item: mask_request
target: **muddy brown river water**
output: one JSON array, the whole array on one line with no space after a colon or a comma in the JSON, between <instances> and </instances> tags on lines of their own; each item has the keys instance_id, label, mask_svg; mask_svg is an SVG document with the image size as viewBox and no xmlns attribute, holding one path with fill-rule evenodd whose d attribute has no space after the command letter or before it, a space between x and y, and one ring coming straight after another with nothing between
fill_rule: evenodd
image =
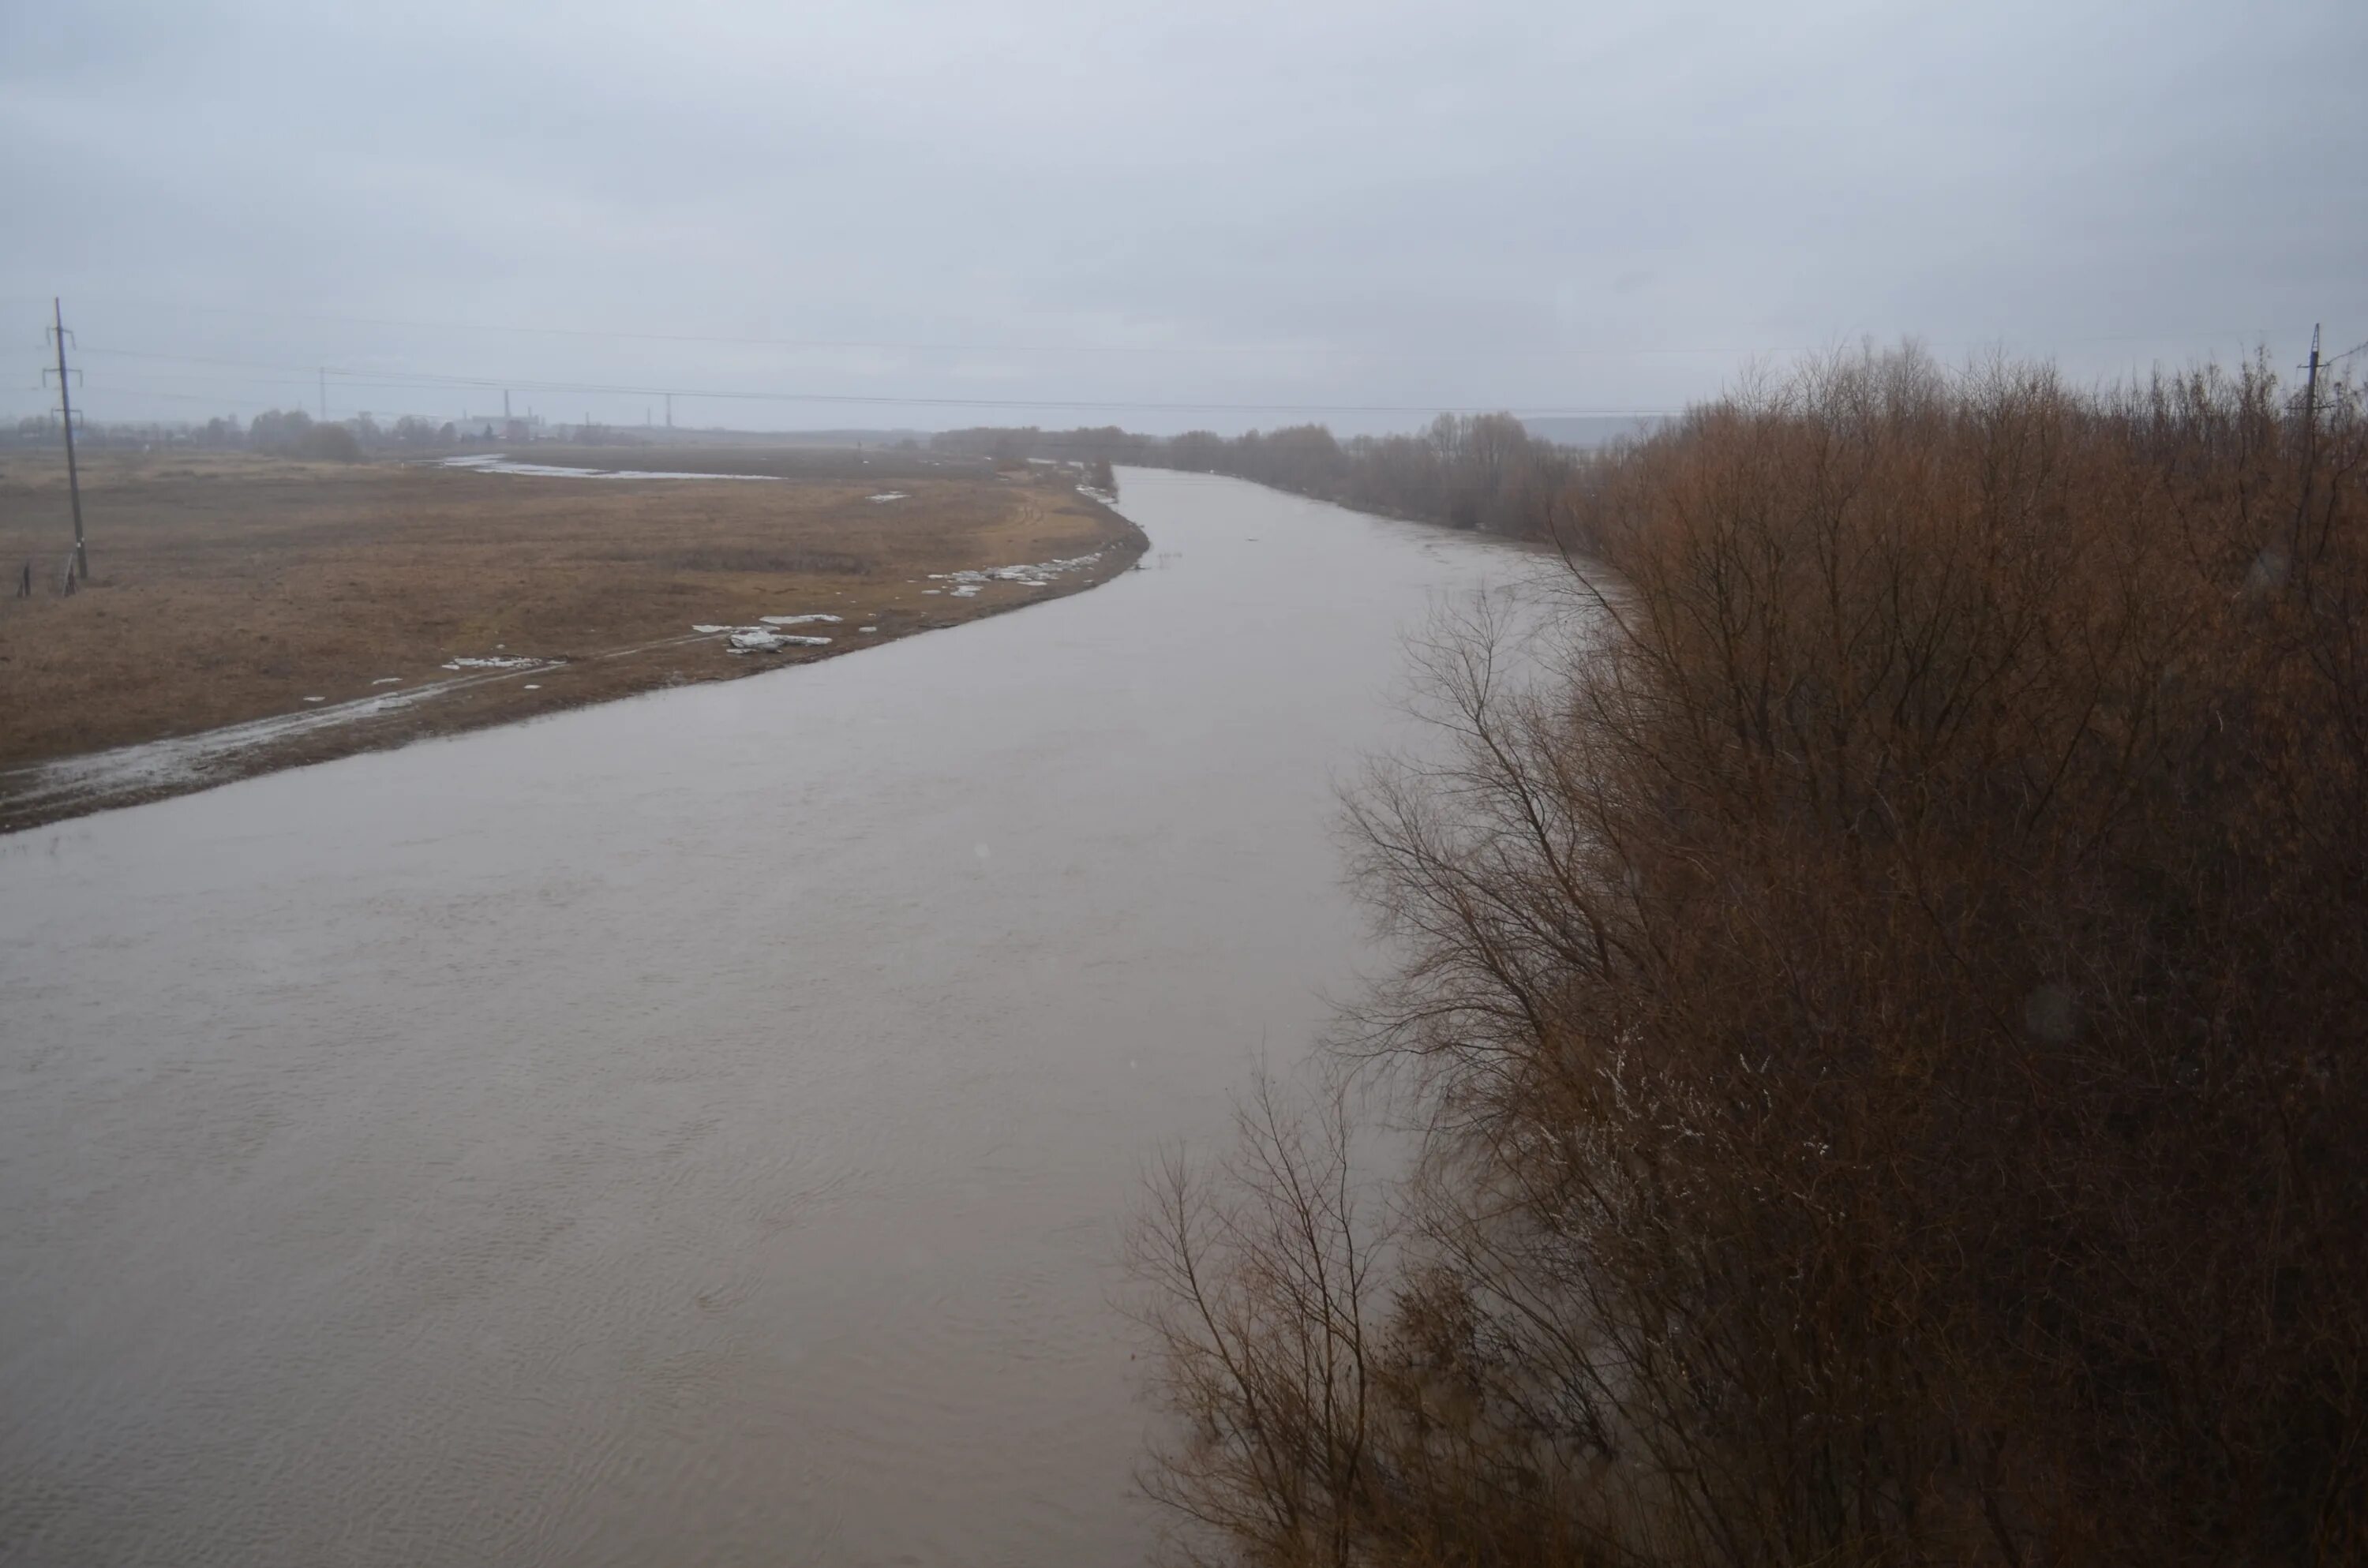
<instances>
[{"instance_id":1,"label":"muddy brown river water","mask_svg":"<svg viewBox=\"0 0 2368 1568\"><path fill-rule=\"evenodd\" d=\"M1403 741L1401 641L1436 598L1528 570L1514 551L1206 477L1127 471L1121 506L1154 540L1144 568L1084 595L772 676L693 687L279 775L0 839L0 1563L1119 1564L1141 1559L1155 1523L1129 1485L1146 1421L1111 1266L1139 1168L1164 1141L1215 1142L1253 1056L1299 1056L1370 953L1339 880L1333 790L1365 751Z\"/></svg>"}]
</instances>

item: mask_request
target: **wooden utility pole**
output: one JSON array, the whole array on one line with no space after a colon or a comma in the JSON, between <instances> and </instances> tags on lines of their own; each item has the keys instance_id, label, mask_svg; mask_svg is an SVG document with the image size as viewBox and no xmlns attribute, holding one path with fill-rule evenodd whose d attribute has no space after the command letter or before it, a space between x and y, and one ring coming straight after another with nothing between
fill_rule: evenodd
<instances>
[{"instance_id":1,"label":"wooden utility pole","mask_svg":"<svg viewBox=\"0 0 2368 1568\"><path fill-rule=\"evenodd\" d=\"M63 429L69 476L69 491L75 546L67 578L70 591L76 578L86 584L90 578L79 494L78 470L74 441L74 417L70 395L70 374L65 353L66 332L63 325L62 305L54 296L51 335L56 353L56 373L59 378Z\"/></svg>"},{"instance_id":2,"label":"wooden utility pole","mask_svg":"<svg viewBox=\"0 0 2368 1568\"><path fill-rule=\"evenodd\" d=\"M2315 405L2316 385L2321 363L2321 324L2315 323L2307 367L2305 410L2306 428L2315 429Z\"/></svg>"},{"instance_id":3,"label":"wooden utility pole","mask_svg":"<svg viewBox=\"0 0 2368 1568\"><path fill-rule=\"evenodd\" d=\"M2315 479L2316 439L2316 386L2321 363L2321 324L2314 324L2310 352L2305 368L2307 372L2305 394L2301 485L2294 522L2289 531L2288 560L2288 582L2299 585L2304 580L2304 547L2306 523Z\"/></svg>"}]
</instances>

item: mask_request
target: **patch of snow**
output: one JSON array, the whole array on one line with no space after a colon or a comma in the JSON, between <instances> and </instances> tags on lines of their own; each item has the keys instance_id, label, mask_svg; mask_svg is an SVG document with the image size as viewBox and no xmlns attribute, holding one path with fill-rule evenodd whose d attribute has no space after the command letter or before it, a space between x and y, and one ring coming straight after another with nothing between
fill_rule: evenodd
<instances>
[{"instance_id":1,"label":"patch of snow","mask_svg":"<svg viewBox=\"0 0 2368 1568\"><path fill-rule=\"evenodd\" d=\"M828 646L832 639L825 637L784 634L764 627L752 627L733 631L728 639L729 651L734 653L746 653L753 652L776 652L791 646Z\"/></svg>"},{"instance_id":2,"label":"patch of snow","mask_svg":"<svg viewBox=\"0 0 2368 1568\"><path fill-rule=\"evenodd\" d=\"M878 631L879 628L875 625L859 626L859 632L870 633Z\"/></svg>"},{"instance_id":3,"label":"patch of snow","mask_svg":"<svg viewBox=\"0 0 2368 1568\"><path fill-rule=\"evenodd\" d=\"M840 623L843 618L837 615L825 613L809 613L796 615L776 616L766 616L758 618L764 624L780 627L815 622L835 624Z\"/></svg>"},{"instance_id":4,"label":"patch of snow","mask_svg":"<svg viewBox=\"0 0 2368 1568\"><path fill-rule=\"evenodd\" d=\"M68 757L0 773L0 786L18 805L69 797L89 810L159 790L210 780L247 754L305 735L394 714L450 694L508 677L501 671L481 671L337 702L310 705L292 711L201 732Z\"/></svg>"},{"instance_id":5,"label":"patch of snow","mask_svg":"<svg viewBox=\"0 0 2368 1568\"><path fill-rule=\"evenodd\" d=\"M305 696L302 700L308 703L320 703L325 699L320 696Z\"/></svg>"},{"instance_id":6,"label":"patch of snow","mask_svg":"<svg viewBox=\"0 0 2368 1568\"><path fill-rule=\"evenodd\" d=\"M710 635L721 633L732 630L729 626L719 624L694 624L691 631L695 633Z\"/></svg>"},{"instance_id":7,"label":"patch of snow","mask_svg":"<svg viewBox=\"0 0 2368 1568\"><path fill-rule=\"evenodd\" d=\"M370 683L374 686L381 686L393 684L399 684L403 678L398 676L377 677Z\"/></svg>"},{"instance_id":8,"label":"patch of snow","mask_svg":"<svg viewBox=\"0 0 2368 1568\"><path fill-rule=\"evenodd\" d=\"M473 670L508 670L543 667L557 661L514 655L490 655L486 656L461 656L446 662L440 667L452 671Z\"/></svg>"},{"instance_id":9,"label":"patch of snow","mask_svg":"<svg viewBox=\"0 0 2368 1568\"><path fill-rule=\"evenodd\" d=\"M875 504L889 503L908 498L908 493L891 492L870 495L867 499Z\"/></svg>"},{"instance_id":10,"label":"patch of snow","mask_svg":"<svg viewBox=\"0 0 2368 1568\"><path fill-rule=\"evenodd\" d=\"M1004 582L1032 588L1049 587L1055 576L1089 567L1100 559L1100 551L1085 555L1033 564L1024 564L931 574L932 581L944 581L961 585L952 591L960 597L969 597L980 586L992 582Z\"/></svg>"}]
</instances>

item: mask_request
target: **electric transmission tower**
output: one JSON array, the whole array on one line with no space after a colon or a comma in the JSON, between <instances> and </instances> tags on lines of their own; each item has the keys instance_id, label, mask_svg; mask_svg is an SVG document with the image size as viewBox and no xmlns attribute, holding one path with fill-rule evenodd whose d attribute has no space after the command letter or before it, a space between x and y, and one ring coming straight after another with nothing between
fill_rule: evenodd
<instances>
[{"instance_id":1,"label":"electric transmission tower","mask_svg":"<svg viewBox=\"0 0 2368 1568\"><path fill-rule=\"evenodd\" d=\"M80 370L70 370L66 359L67 341L72 335L63 327L61 303L53 297L53 322L47 334L56 354L55 369L43 369L44 380L53 373L57 376L67 468L74 541L66 574L66 590L72 593L76 582L88 583L89 570L79 493L78 472L74 438L74 419L70 392L70 379L80 376Z\"/></svg>"}]
</instances>

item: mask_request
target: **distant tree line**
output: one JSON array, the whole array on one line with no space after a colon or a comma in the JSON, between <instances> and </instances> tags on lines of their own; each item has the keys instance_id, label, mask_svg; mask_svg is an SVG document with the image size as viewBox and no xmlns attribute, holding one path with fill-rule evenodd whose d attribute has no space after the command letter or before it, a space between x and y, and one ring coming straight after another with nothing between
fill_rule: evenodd
<instances>
[{"instance_id":1,"label":"distant tree line","mask_svg":"<svg viewBox=\"0 0 2368 1568\"><path fill-rule=\"evenodd\" d=\"M1442 415L1418 434L1338 439L1323 425L1304 425L1228 437L1201 430L1168 437L1137 435L1114 426L1058 431L983 427L942 433L932 443L934 449L1012 462L1032 458L1159 467L1227 474L1368 511L1506 536L1537 538L1553 531L1558 504L1584 467L1580 454L1532 437L1516 416L1500 413L1474 416Z\"/></svg>"},{"instance_id":2,"label":"distant tree line","mask_svg":"<svg viewBox=\"0 0 2368 1568\"><path fill-rule=\"evenodd\" d=\"M302 410L269 410L244 422L233 416L214 416L199 425L122 422L77 424L77 441L95 449L116 447L188 446L214 450L244 450L317 460L352 461L372 453L433 450L461 444L455 426L405 415L384 426L366 414L346 422L319 421ZM57 423L54 416L23 418L0 438L14 446L50 446L58 442Z\"/></svg>"},{"instance_id":3,"label":"distant tree line","mask_svg":"<svg viewBox=\"0 0 2368 1568\"><path fill-rule=\"evenodd\" d=\"M349 422L318 422L301 410L273 411L256 415L240 437L234 421L214 420L206 427L210 436L218 434L219 444L278 455L331 460L356 460L367 453L390 450L419 450L456 445L456 428L450 421L440 426L408 415L383 427L366 414Z\"/></svg>"}]
</instances>

